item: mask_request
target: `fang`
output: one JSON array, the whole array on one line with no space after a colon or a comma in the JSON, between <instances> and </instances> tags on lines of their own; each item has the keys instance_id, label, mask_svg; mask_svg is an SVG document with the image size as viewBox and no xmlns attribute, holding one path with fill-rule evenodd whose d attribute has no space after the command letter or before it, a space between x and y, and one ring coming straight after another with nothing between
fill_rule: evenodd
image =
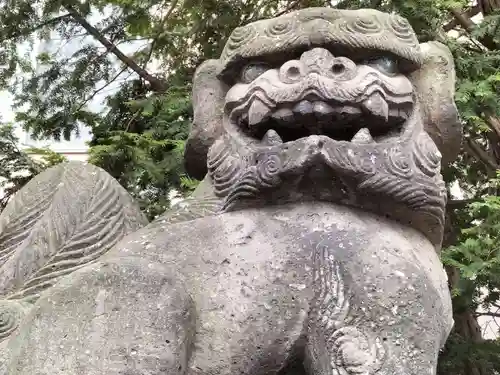
<instances>
[{"instance_id":1,"label":"fang","mask_svg":"<svg viewBox=\"0 0 500 375\"><path fill-rule=\"evenodd\" d=\"M363 144L373 143L374 141L368 129L366 128L361 128L355 135L350 142L354 143Z\"/></svg>"}]
</instances>

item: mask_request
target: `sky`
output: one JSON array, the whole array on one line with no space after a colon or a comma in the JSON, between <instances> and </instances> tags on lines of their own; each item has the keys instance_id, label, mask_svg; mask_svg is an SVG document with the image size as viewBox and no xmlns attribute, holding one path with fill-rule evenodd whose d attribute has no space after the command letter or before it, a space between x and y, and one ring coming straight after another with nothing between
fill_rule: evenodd
<instances>
[{"instance_id":1,"label":"sky","mask_svg":"<svg viewBox=\"0 0 500 375\"><path fill-rule=\"evenodd\" d=\"M63 153L68 152L85 152L88 148L86 144L91 138L91 134L90 129L81 127L78 138L75 134L70 141L64 141L44 140L36 141L30 138L28 133L19 127L16 127L16 136L19 138L21 147L49 147L54 151ZM36 41L32 51L25 49L26 52L31 52L33 61L36 62L36 56L42 52L50 52L59 51L60 57L69 56L85 45L92 43L103 47L91 37L73 39L69 44L62 41L56 33L53 38L48 42ZM13 108L13 99L11 94L6 91L0 91L0 118L5 122L13 122L15 115ZM99 93L88 105L91 110L98 111L102 109L105 98L118 89L120 83L109 85L106 89ZM144 41L133 43L124 43L120 45L120 48L126 55L134 52L144 45ZM103 18L102 14L94 13L88 19L91 24L96 24ZM153 69L157 62L152 61ZM38 67L40 70L44 69L43 65ZM126 77L127 73L123 76Z\"/></svg>"},{"instance_id":2,"label":"sky","mask_svg":"<svg viewBox=\"0 0 500 375\"><path fill-rule=\"evenodd\" d=\"M28 133L24 131L18 126L16 129L16 136L19 138L21 147L38 147L40 148L48 146L54 151L63 153L66 152L79 152L86 151L88 147L85 143L91 139L91 134L89 130L84 128L80 129L80 137L75 137L70 141L65 141L57 142L53 140L34 141L29 137ZM13 122L15 114L12 109L12 103L13 105L12 97L7 91L0 92L0 112L3 122Z\"/></svg>"},{"instance_id":3,"label":"sky","mask_svg":"<svg viewBox=\"0 0 500 375\"><path fill-rule=\"evenodd\" d=\"M74 151L72 152L86 151L87 149L86 142L91 139L91 135L88 129L82 128L81 131L80 137L75 137L70 141L65 141L57 142L52 140L36 141L30 139L29 134L19 127L16 127L16 136L19 138L21 147L43 147L48 146L53 150L59 152ZM15 113L13 110L13 97L8 91L0 91L0 115L3 122L14 122ZM36 43L33 52L34 57L45 49L43 43ZM57 39L54 39L55 43L59 43Z\"/></svg>"}]
</instances>

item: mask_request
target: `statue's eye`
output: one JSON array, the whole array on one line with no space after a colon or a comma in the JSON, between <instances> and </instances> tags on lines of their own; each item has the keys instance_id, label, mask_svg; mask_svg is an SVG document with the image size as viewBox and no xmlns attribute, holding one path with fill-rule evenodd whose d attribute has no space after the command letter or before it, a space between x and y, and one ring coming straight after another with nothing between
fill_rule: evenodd
<instances>
[{"instance_id":1,"label":"statue's eye","mask_svg":"<svg viewBox=\"0 0 500 375\"><path fill-rule=\"evenodd\" d=\"M264 63L250 63L242 70L241 77L241 81L244 83L249 83L253 81L268 70L270 69L270 66Z\"/></svg>"},{"instance_id":2,"label":"statue's eye","mask_svg":"<svg viewBox=\"0 0 500 375\"><path fill-rule=\"evenodd\" d=\"M368 61L368 65L369 65L384 73L388 75L395 75L399 73L398 63L397 63L396 59L389 57L381 57L379 58L373 59Z\"/></svg>"}]
</instances>

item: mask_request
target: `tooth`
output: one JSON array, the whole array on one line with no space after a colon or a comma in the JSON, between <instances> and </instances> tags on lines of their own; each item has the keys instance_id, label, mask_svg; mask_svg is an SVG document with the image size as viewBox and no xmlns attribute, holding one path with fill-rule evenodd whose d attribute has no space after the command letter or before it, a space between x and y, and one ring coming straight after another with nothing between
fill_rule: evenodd
<instances>
[{"instance_id":1,"label":"tooth","mask_svg":"<svg viewBox=\"0 0 500 375\"><path fill-rule=\"evenodd\" d=\"M399 109L399 116L404 119L408 119L409 115L407 111L402 109Z\"/></svg>"},{"instance_id":2,"label":"tooth","mask_svg":"<svg viewBox=\"0 0 500 375\"><path fill-rule=\"evenodd\" d=\"M309 114L313 112L313 106L310 101L304 100L300 102L293 108L293 112L298 114L303 115Z\"/></svg>"},{"instance_id":3,"label":"tooth","mask_svg":"<svg viewBox=\"0 0 500 375\"><path fill-rule=\"evenodd\" d=\"M313 110L317 115L322 116L328 115L334 111L332 107L326 103L325 102L317 101L319 102L315 102L313 106Z\"/></svg>"},{"instance_id":4,"label":"tooth","mask_svg":"<svg viewBox=\"0 0 500 375\"><path fill-rule=\"evenodd\" d=\"M402 120L400 119L407 120L409 116L409 115L407 110L403 109L393 108L395 109L389 109L389 118L392 118Z\"/></svg>"},{"instance_id":5,"label":"tooth","mask_svg":"<svg viewBox=\"0 0 500 375\"><path fill-rule=\"evenodd\" d=\"M283 142L281 138L275 130L271 129L267 131L262 140L262 144L270 146L282 144Z\"/></svg>"},{"instance_id":6,"label":"tooth","mask_svg":"<svg viewBox=\"0 0 500 375\"><path fill-rule=\"evenodd\" d=\"M273 118L279 121L288 122L292 120L293 120L294 116L292 110L285 108L283 108L276 111L272 114L272 118Z\"/></svg>"},{"instance_id":7,"label":"tooth","mask_svg":"<svg viewBox=\"0 0 500 375\"><path fill-rule=\"evenodd\" d=\"M333 110L338 113L343 114L353 115L357 115L361 113L361 110L358 108L349 105L345 105L340 107L335 107Z\"/></svg>"},{"instance_id":8,"label":"tooth","mask_svg":"<svg viewBox=\"0 0 500 375\"><path fill-rule=\"evenodd\" d=\"M380 117L387 121L389 112L388 105L387 103L379 93L374 93L366 100L362 104L362 106L365 110L378 117Z\"/></svg>"},{"instance_id":9,"label":"tooth","mask_svg":"<svg viewBox=\"0 0 500 375\"><path fill-rule=\"evenodd\" d=\"M389 118L399 118L400 116L400 110L396 108L394 109L389 109Z\"/></svg>"},{"instance_id":10,"label":"tooth","mask_svg":"<svg viewBox=\"0 0 500 375\"><path fill-rule=\"evenodd\" d=\"M368 129L366 128L361 128L355 135L350 142L355 143L362 144L373 143L374 141Z\"/></svg>"},{"instance_id":11,"label":"tooth","mask_svg":"<svg viewBox=\"0 0 500 375\"><path fill-rule=\"evenodd\" d=\"M239 118L239 122L238 123L242 125L246 125L248 122L248 115L247 113L243 113Z\"/></svg>"},{"instance_id":12,"label":"tooth","mask_svg":"<svg viewBox=\"0 0 500 375\"><path fill-rule=\"evenodd\" d=\"M271 109L259 99L254 99L248 111L249 125L254 125L259 123L266 119L271 111Z\"/></svg>"}]
</instances>

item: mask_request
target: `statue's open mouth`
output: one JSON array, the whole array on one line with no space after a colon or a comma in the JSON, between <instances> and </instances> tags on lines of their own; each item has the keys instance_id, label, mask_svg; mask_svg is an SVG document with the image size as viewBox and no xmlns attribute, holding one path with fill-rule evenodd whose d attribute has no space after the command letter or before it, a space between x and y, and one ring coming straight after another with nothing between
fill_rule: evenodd
<instances>
[{"instance_id":1,"label":"statue's open mouth","mask_svg":"<svg viewBox=\"0 0 500 375\"><path fill-rule=\"evenodd\" d=\"M364 143L383 142L400 136L413 108L413 103L408 100L388 103L380 93L376 92L358 103L343 103L323 99L315 95L308 95L298 102L294 103L284 103L271 108L259 99L255 98L246 110L233 112L233 121L247 134L260 141L269 130L274 130L279 137L275 137L275 142L288 142L313 135L324 135L335 141L344 141L356 143Z\"/></svg>"}]
</instances>

